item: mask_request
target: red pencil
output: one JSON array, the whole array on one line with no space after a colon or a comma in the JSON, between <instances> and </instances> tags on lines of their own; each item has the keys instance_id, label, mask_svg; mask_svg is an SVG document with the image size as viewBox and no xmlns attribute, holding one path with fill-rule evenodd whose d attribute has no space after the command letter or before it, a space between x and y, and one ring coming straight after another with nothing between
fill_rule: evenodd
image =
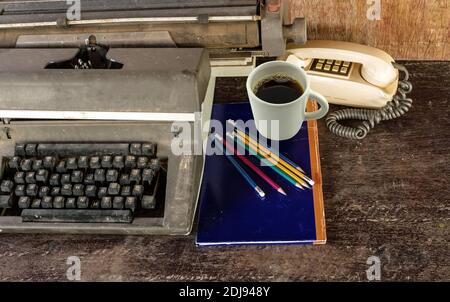
<instances>
[{"instance_id":1,"label":"red pencil","mask_svg":"<svg viewBox=\"0 0 450 302\"><path fill-rule=\"evenodd\" d=\"M225 140L218 134L214 136L221 142L223 142L227 150L238 157L241 161L255 172L277 191L283 195L287 195L283 189L268 176L260 169L242 155L238 154L233 145L232 145Z\"/></svg>"}]
</instances>

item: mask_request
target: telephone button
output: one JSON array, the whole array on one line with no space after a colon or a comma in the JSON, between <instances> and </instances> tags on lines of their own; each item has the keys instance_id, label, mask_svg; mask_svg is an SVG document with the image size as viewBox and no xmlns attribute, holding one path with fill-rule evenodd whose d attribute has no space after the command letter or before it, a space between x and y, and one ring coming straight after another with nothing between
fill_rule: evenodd
<instances>
[{"instance_id":1,"label":"telephone button","mask_svg":"<svg viewBox=\"0 0 450 302\"><path fill-rule=\"evenodd\" d=\"M325 64L325 59L319 59L318 62L323 64L324 62Z\"/></svg>"},{"instance_id":2,"label":"telephone button","mask_svg":"<svg viewBox=\"0 0 450 302\"><path fill-rule=\"evenodd\" d=\"M347 67L342 67L340 71L340 73L346 74L348 69Z\"/></svg>"},{"instance_id":3,"label":"telephone button","mask_svg":"<svg viewBox=\"0 0 450 302\"><path fill-rule=\"evenodd\" d=\"M326 63L329 64L333 64L333 60L327 60Z\"/></svg>"},{"instance_id":4,"label":"telephone button","mask_svg":"<svg viewBox=\"0 0 450 302\"><path fill-rule=\"evenodd\" d=\"M350 65L350 62L344 61L342 65L343 67L347 67L347 69Z\"/></svg>"},{"instance_id":5,"label":"telephone button","mask_svg":"<svg viewBox=\"0 0 450 302\"><path fill-rule=\"evenodd\" d=\"M331 65L327 65L329 64L325 65L324 70L326 71L330 71L331 67Z\"/></svg>"},{"instance_id":6,"label":"telephone button","mask_svg":"<svg viewBox=\"0 0 450 302\"><path fill-rule=\"evenodd\" d=\"M316 69L321 70L322 70L323 66L323 64L321 63L317 63L315 67Z\"/></svg>"},{"instance_id":7,"label":"telephone button","mask_svg":"<svg viewBox=\"0 0 450 302\"><path fill-rule=\"evenodd\" d=\"M339 66L335 66L337 65L333 66L332 71L335 72L339 72Z\"/></svg>"},{"instance_id":8,"label":"telephone button","mask_svg":"<svg viewBox=\"0 0 450 302\"><path fill-rule=\"evenodd\" d=\"M334 63L334 64L339 66L340 64L341 66L342 61L338 60L337 59Z\"/></svg>"}]
</instances>

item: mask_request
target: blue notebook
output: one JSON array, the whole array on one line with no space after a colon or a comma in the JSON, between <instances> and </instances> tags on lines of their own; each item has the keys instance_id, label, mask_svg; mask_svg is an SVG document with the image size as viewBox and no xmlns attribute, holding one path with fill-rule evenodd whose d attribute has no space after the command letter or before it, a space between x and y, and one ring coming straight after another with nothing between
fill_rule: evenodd
<instances>
[{"instance_id":1,"label":"blue notebook","mask_svg":"<svg viewBox=\"0 0 450 302\"><path fill-rule=\"evenodd\" d=\"M269 244L322 244L326 242L325 224L319 152L318 148L317 125L315 121L304 122L298 134L293 139L279 142L279 151L293 161L301 166L308 176L312 178L315 183L312 189L301 190L293 186L269 167L261 166L259 161L255 156L247 155L245 156L260 168L286 191L287 196L280 194L271 187L261 178L235 157L238 162L266 193L265 199L261 199L253 189L249 186L231 163L223 156L216 155L206 156L199 201L199 219L196 244L203 246L214 245ZM213 104L212 119L221 120L224 126L227 119L240 120L246 121L252 119L252 115L249 103L234 103L230 104ZM315 105L309 101L308 106L311 111Z\"/></svg>"}]
</instances>

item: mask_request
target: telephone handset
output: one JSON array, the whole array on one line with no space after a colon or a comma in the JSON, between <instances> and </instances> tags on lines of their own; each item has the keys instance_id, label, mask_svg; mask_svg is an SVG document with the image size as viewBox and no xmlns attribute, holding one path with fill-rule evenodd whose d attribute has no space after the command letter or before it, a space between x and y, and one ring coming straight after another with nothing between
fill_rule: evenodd
<instances>
[{"instance_id":1,"label":"telephone handset","mask_svg":"<svg viewBox=\"0 0 450 302\"><path fill-rule=\"evenodd\" d=\"M403 66L396 64L391 56L381 50L371 47L354 43L338 41L328 41L312 40L303 45L288 45L286 53L278 59L300 65L310 77L311 88L325 96L330 103L360 108L344 109L331 113L327 118L327 126L335 134L350 138L360 139L365 137L368 131L381 121L399 117L408 111L412 103L411 99L406 98L406 94L412 90L412 86L408 81L408 72ZM352 119L363 120L362 124L357 128L341 125L338 120ZM405 78L399 81L399 70L405 72Z\"/></svg>"}]
</instances>

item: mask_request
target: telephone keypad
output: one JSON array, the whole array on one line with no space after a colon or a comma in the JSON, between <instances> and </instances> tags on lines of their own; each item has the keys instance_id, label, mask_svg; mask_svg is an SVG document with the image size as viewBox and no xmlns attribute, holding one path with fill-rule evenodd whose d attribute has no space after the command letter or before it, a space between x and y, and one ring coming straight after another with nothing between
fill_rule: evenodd
<instances>
[{"instance_id":1,"label":"telephone keypad","mask_svg":"<svg viewBox=\"0 0 450 302\"><path fill-rule=\"evenodd\" d=\"M314 71L331 74L343 76L348 76L351 69L352 62L338 60L324 59L313 59L313 61L310 68L310 71Z\"/></svg>"}]
</instances>

